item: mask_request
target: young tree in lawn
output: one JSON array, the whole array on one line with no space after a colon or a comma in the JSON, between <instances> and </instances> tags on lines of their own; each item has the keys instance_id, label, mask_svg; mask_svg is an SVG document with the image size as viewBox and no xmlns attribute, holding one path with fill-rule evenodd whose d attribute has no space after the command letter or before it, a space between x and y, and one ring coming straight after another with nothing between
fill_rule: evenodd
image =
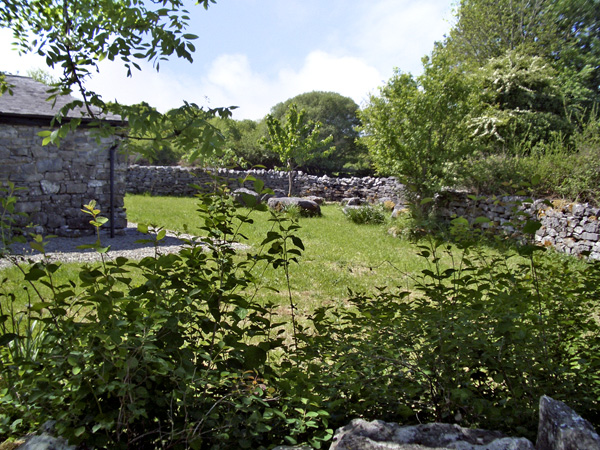
<instances>
[{"instance_id":1,"label":"young tree in lawn","mask_svg":"<svg viewBox=\"0 0 600 450\"><path fill-rule=\"evenodd\" d=\"M331 135L336 150L332 152L320 153L314 158L301 166L302 170L316 174L334 174L369 170L368 157L366 147L360 143L358 129L360 122L358 118L359 106L350 98L334 92L312 91L295 96L272 107L270 115L282 121L290 105L295 104L299 110L305 110L307 119L321 123L321 133L326 136Z\"/></svg>"},{"instance_id":2,"label":"young tree in lawn","mask_svg":"<svg viewBox=\"0 0 600 450\"><path fill-rule=\"evenodd\" d=\"M288 173L289 186L288 189L288 196L292 195L293 175L293 171L298 165L306 162L313 158L317 155L316 150L325 147L332 142L334 137L330 136L324 139L320 139L320 130L321 126L320 122L314 122L306 119L306 113L304 110L298 111L297 106L293 103L289 108L284 123L277 119L271 115L267 116L266 121L269 135L269 139L261 139L261 143L274 152L278 154L281 162L285 165L285 169ZM326 152L330 151L335 147L330 147Z\"/></svg>"}]
</instances>

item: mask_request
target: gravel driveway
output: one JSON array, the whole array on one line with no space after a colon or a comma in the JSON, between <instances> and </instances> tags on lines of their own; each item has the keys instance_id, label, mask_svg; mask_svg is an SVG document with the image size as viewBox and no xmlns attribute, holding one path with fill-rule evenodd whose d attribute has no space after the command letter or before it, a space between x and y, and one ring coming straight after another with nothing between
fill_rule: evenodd
<instances>
[{"instance_id":1,"label":"gravel driveway","mask_svg":"<svg viewBox=\"0 0 600 450\"><path fill-rule=\"evenodd\" d=\"M112 247L107 255L111 259L122 257L134 260L138 260L148 256L153 256L155 249L152 243L140 244L135 241L142 239L148 239L153 236L137 232L137 224L129 223L123 234L110 238L108 231L102 231L101 236L101 244ZM96 243L96 235L73 238L56 237L48 240L46 247L46 254L49 260L67 262L90 262L100 260L100 255L93 249L80 250L77 246ZM167 236L159 242L159 251L164 254L178 252L183 246L183 242L175 233L167 232ZM35 261L41 260L43 255L31 249L28 244L21 244L12 247L13 253ZM5 258L0 258L0 270L8 267L11 263ZM192 237L188 235L180 234L179 236L184 239Z\"/></svg>"}]
</instances>

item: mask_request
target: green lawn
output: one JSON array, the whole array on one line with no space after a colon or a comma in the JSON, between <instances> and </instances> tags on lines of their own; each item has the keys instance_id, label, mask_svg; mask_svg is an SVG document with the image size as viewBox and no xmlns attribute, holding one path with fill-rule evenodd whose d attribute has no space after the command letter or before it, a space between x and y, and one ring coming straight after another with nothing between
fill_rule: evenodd
<instances>
[{"instance_id":1,"label":"green lawn","mask_svg":"<svg viewBox=\"0 0 600 450\"><path fill-rule=\"evenodd\" d=\"M411 286L410 276L422 271L424 261L416 255L414 244L394 237L387 233L390 224L374 225L357 225L346 219L339 204L322 206L322 217L298 219L301 228L297 233L304 243L305 250L299 264L292 265L290 271L293 296L300 309L310 313L316 306L342 302L351 288L354 292L373 291L375 287L404 288ZM125 201L129 221L156 225L175 231L182 231L196 232L200 219L195 211L197 200L192 198L154 197L127 194ZM255 223L242 227L242 232L248 239L247 243L256 251L272 225L268 220L271 216L269 212L254 211L250 214ZM283 271L267 270L264 275L266 283L280 290L284 299L285 279ZM279 294L271 293L275 300Z\"/></svg>"}]
</instances>

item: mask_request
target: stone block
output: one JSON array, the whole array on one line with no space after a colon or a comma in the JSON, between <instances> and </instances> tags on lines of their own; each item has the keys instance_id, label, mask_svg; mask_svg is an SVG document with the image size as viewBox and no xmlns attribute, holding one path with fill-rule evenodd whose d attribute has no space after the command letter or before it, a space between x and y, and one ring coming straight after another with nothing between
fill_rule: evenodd
<instances>
[{"instance_id":1,"label":"stone block","mask_svg":"<svg viewBox=\"0 0 600 450\"><path fill-rule=\"evenodd\" d=\"M497 450L534 450L533 444L525 438L515 438L507 437L496 431L489 431L478 429L463 428L457 425L440 423L424 424L412 426L402 426L377 420L370 422L360 419L355 419L345 427L338 429L333 439L330 450L383 450L387 449L408 450L425 450L429 448L440 450L453 449L470 450L482 449Z\"/></svg>"},{"instance_id":2,"label":"stone block","mask_svg":"<svg viewBox=\"0 0 600 450\"><path fill-rule=\"evenodd\" d=\"M22 202L18 202L15 206L15 210L18 212L29 213L40 212L42 209L42 203L40 202L28 202L24 201Z\"/></svg>"},{"instance_id":3,"label":"stone block","mask_svg":"<svg viewBox=\"0 0 600 450\"><path fill-rule=\"evenodd\" d=\"M55 182L52 182L44 179L40 181L40 186L43 193L48 195L57 194L60 190L60 184Z\"/></svg>"},{"instance_id":4,"label":"stone block","mask_svg":"<svg viewBox=\"0 0 600 450\"><path fill-rule=\"evenodd\" d=\"M66 180L65 174L62 170L57 172L48 172L44 174L44 179L54 182L61 182Z\"/></svg>"},{"instance_id":5,"label":"stone block","mask_svg":"<svg viewBox=\"0 0 600 450\"><path fill-rule=\"evenodd\" d=\"M63 226L67 223L66 219L63 214L59 214L55 212L56 213L51 213L47 215L47 219L46 226L48 229L53 230L59 228Z\"/></svg>"},{"instance_id":6,"label":"stone block","mask_svg":"<svg viewBox=\"0 0 600 450\"><path fill-rule=\"evenodd\" d=\"M107 185L107 181L103 180L90 180L88 183L88 187L91 188L102 188Z\"/></svg>"},{"instance_id":7,"label":"stone block","mask_svg":"<svg viewBox=\"0 0 600 450\"><path fill-rule=\"evenodd\" d=\"M36 161L36 165L37 171L41 173L52 172L57 172L62 170L63 166L63 160L59 158L55 157L51 157L49 158Z\"/></svg>"},{"instance_id":8,"label":"stone block","mask_svg":"<svg viewBox=\"0 0 600 450\"><path fill-rule=\"evenodd\" d=\"M87 184L80 182L73 182L68 184L68 192L74 194L82 194L86 193L88 188Z\"/></svg>"},{"instance_id":9,"label":"stone block","mask_svg":"<svg viewBox=\"0 0 600 450\"><path fill-rule=\"evenodd\" d=\"M538 436L536 444L536 450L576 450L580 449L593 450L600 450L600 437L589 422L582 418L564 403L553 399L547 396L543 396L540 400L539 413L540 416L538 430Z\"/></svg>"},{"instance_id":10,"label":"stone block","mask_svg":"<svg viewBox=\"0 0 600 450\"><path fill-rule=\"evenodd\" d=\"M585 232L581 234L581 238L585 240L596 242L599 240L600 235L597 233L595 233Z\"/></svg>"}]
</instances>

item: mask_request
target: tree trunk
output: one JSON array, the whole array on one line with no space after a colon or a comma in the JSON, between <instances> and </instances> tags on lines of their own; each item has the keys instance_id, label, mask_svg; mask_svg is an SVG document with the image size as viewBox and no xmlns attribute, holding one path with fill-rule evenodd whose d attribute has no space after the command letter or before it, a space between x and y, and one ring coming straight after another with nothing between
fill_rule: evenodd
<instances>
[{"instance_id":1,"label":"tree trunk","mask_svg":"<svg viewBox=\"0 0 600 450\"><path fill-rule=\"evenodd\" d=\"M288 188L288 197L292 197L293 174L293 170L292 172L293 167L290 159L289 158L287 162L288 176L289 185Z\"/></svg>"}]
</instances>

